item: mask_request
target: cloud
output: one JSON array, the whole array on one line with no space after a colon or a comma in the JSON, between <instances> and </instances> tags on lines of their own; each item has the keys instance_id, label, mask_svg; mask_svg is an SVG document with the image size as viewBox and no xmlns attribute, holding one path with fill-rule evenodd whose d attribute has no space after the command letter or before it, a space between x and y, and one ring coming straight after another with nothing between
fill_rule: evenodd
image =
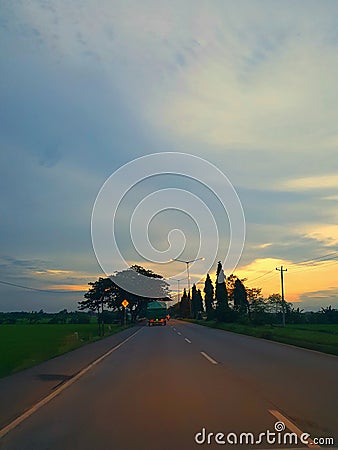
<instances>
[{"instance_id":1,"label":"cloud","mask_svg":"<svg viewBox=\"0 0 338 450\"><path fill-rule=\"evenodd\" d=\"M261 274L259 260L295 261L321 255L326 248L337 244L335 194L337 175L333 170L338 140L337 125L338 107L336 81L338 73L336 20L338 4L331 2L277 2L243 1L237 4L217 0L206 6L205 1L169 2L116 0L102 0L99 7L89 0L78 3L63 1L8 2L3 7L0 27L1 57L4 62L1 87L2 109L0 120L1 169L0 188L2 193L0 233L2 237L2 252L14 260L1 262L11 280L30 280L31 271L36 271L34 282L50 283L52 278L60 277L60 285L82 285L81 273L88 277L101 272L92 251L90 236L90 213L98 190L107 177L121 165L137 156L162 150L184 151L205 157L225 172L238 190L245 210L248 234L242 265ZM156 244L164 246L160 227L154 227L152 235ZM53 270L74 272L53 274Z\"/></svg>"},{"instance_id":2,"label":"cloud","mask_svg":"<svg viewBox=\"0 0 338 450\"><path fill-rule=\"evenodd\" d=\"M151 102L149 108L150 120L170 133L209 145L238 150L252 148L285 153L297 151L308 153L324 148L333 148L336 137L337 96L335 86L338 68L336 43L328 41L334 25L328 14L322 23L322 28L316 32L303 22L305 16L293 12L294 17L274 18L273 26L262 20L262 29L258 29L257 22L247 20L245 13L242 27L249 26L243 36L232 26L222 26L228 31L220 32L217 17L213 18L213 30L209 39L195 50L195 56L177 77L166 93L159 94L153 109ZM242 14L236 11L240 19ZM268 14L263 14L265 20Z\"/></svg>"},{"instance_id":3,"label":"cloud","mask_svg":"<svg viewBox=\"0 0 338 450\"><path fill-rule=\"evenodd\" d=\"M286 190L296 191L313 190L325 189L338 188L338 174L331 174L329 173L325 175L306 177L295 179L290 179L286 181L279 187ZM330 197L323 198L325 199L336 199L334 195Z\"/></svg>"},{"instance_id":4,"label":"cloud","mask_svg":"<svg viewBox=\"0 0 338 450\"><path fill-rule=\"evenodd\" d=\"M321 224L317 224L316 226L311 225L304 228L303 231L305 231L305 236L316 240L317 241L324 243L325 246L330 247L336 247L338 244L338 225L329 224L325 225Z\"/></svg>"},{"instance_id":5,"label":"cloud","mask_svg":"<svg viewBox=\"0 0 338 450\"><path fill-rule=\"evenodd\" d=\"M323 307L330 305L334 308L338 309L338 288L331 288L327 289L304 293L300 295L299 300L294 306L297 307L304 308L305 311L313 310L314 311L319 310Z\"/></svg>"}]
</instances>

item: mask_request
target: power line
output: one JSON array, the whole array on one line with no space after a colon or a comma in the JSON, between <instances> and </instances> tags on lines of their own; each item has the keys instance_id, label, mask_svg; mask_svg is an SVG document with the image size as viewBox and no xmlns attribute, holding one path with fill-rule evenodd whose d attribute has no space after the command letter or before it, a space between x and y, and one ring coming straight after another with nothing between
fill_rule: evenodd
<instances>
[{"instance_id":1,"label":"power line","mask_svg":"<svg viewBox=\"0 0 338 450\"><path fill-rule=\"evenodd\" d=\"M333 265L338 263L338 261L336 260L328 260L324 262L326 262L329 264L323 265L313 265L312 267L308 268L309 267L301 268L297 268L291 271L290 274L294 273L298 273L303 271L307 271L323 269L333 266Z\"/></svg>"},{"instance_id":2,"label":"power line","mask_svg":"<svg viewBox=\"0 0 338 450\"><path fill-rule=\"evenodd\" d=\"M311 265L311 263L315 263L312 265L316 265L316 261L318 261L317 265L321 262L329 261L336 262L335 259L338 258L338 251L334 251L326 255L324 255L314 258L306 260L297 261L293 263L290 263L290 265L296 265L301 264L308 263L307 266ZM248 278L248 283L252 283L252 282L264 277L274 272L274 270L270 270L263 274L250 280ZM292 271L293 272L299 272L303 270L312 270L310 269L297 268ZM314 267L316 269L317 267L318 266ZM272 278L272 275L271 277L268 278ZM332 256L335 255L337 256Z\"/></svg>"},{"instance_id":3,"label":"power line","mask_svg":"<svg viewBox=\"0 0 338 450\"><path fill-rule=\"evenodd\" d=\"M251 280L248 280L249 283L250 281L250 283L256 280L266 276L267 275L275 271L271 270Z\"/></svg>"},{"instance_id":4,"label":"power line","mask_svg":"<svg viewBox=\"0 0 338 450\"><path fill-rule=\"evenodd\" d=\"M338 252L337 250L326 255L320 256L319 257L306 260L301 261L297 261L290 264L297 264L310 263L315 261L322 260L324 258L326 258L333 255L337 255L336 257L338 257ZM331 259L336 259L334 258L328 258L328 260Z\"/></svg>"},{"instance_id":5,"label":"power line","mask_svg":"<svg viewBox=\"0 0 338 450\"><path fill-rule=\"evenodd\" d=\"M8 285L11 286L23 289L34 291L49 293L61 294L72 293L77 292L75 291L58 291L48 290L31 287L13 283L8 282L0 280L0 284Z\"/></svg>"}]
</instances>

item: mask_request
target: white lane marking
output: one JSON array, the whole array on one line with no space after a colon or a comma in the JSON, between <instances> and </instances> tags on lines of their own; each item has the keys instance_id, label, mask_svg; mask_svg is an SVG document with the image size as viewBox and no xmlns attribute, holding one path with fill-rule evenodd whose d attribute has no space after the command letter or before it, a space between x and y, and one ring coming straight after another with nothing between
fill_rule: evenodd
<instances>
[{"instance_id":1,"label":"white lane marking","mask_svg":"<svg viewBox=\"0 0 338 450\"><path fill-rule=\"evenodd\" d=\"M210 362L213 364L218 364L218 362L214 360L214 359L204 352L200 352L202 355L203 356Z\"/></svg>"},{"instance_id":2,"label":"white lane marking","mask_svg":"<svg viewBox=\"0 0 338 450\"><path fill-rule=\"evenodd\" d=\"M179 332L176 333L179 335L181 335L181 333Z\"/></svg>"},{"instance_id":3,"label":"white lane marking","mask_svg":"<svg viewBox=\"0 0 338 450\"><path fill-rule=\"evenodd\" d=\"M173 327L173 330L176 331L176 329L177 328Z\"/></svg>"},{"instance_id":4,"label":"white lane marking","mask_svg":"<svg viewBox=\"0 0 338 450\"><path fill-rule=\"evenodd\" d=\"M82 376L86 373L92 368L115 351L132 338L142 330L142 327L134 333L119 344L114 347L101 356L79 372L73 377L60 386L60 387L50 394L41 400L28 410L22 414L6 426L0 430L0 439L16 427L25 420L30 417L33 413L37 411L48 403L57 396L64 390L70 386Z\"/></svg>"},{"instance_id":5,"label":"white lane marking","mask_svg":"<svg viewBox=\"0 0 338 450\"><path fill-rule=\"evenodd\" d=\"M191 344L191 341L189 339L185 338L185 341L190 344Z\"/></svg>"},{"instance_id":6,"label":"white lane marking","mask_svg":"<svg viewBox=\"0 0 338 450\"><path fill-rule=\"evenodd\" d=\"M299 438L303 433L303 431L302 431L288 419L282 414L279 411L275 410L268 410L270 413L280 421L282 421L288 429L295 433ZM316 445L309 437L307 446L310 448L322 448L318 445Z\"/></svg>"}]
</instances>

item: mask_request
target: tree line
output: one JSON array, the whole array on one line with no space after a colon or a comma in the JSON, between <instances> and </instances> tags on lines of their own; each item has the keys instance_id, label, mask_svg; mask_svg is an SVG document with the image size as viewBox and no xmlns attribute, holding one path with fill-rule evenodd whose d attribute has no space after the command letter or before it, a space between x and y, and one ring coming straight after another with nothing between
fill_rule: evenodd
<instances>
[{"instance_id":1,"label":"tree line","mask_svg":"<svg viewBox=\"0 0 338 450\"><path fill-rule=\"evenodd\" d=\"M251 323L255 325L279 323L282 323L283 305L281 295L277 293L273 293L266 298L263 297L261 288L249 288L244 285L246 279L239 279L236 275L232 274L227 277L224 274L221 262L218 262L216 273L216 281L214 285L209 274L206 277L203 290L204 296L204 300L201 290L197 288L195 284L192 286L191 294L184 289L180 302L175 305L171 308L171 314L177 317L198 319L215 320L219 322L230 322ZM301 324L302 323L319 323L338 324L338 310L331 307L322 307L319 312L304 312L301 308L296 308L289 302L284 302L284 310L287 323Z\"/></svg>"},{"instance_id":2,"label":"tree line","mask_svg":"<svg viewBox=\"0 0 338 450\"><path fill-rule=\"evenodd\" d=\"M29 312L25 311L9 312L0 312L0 324L6 325L27 324L65 324L87 324L91 322L91 315L92 314L78 311L72 311L68 312L66 308L56 313L47 313L41 309L38 311L33 311ZM110 318L105 319L110 321Z\"/></svg>"},{"instance_id":3,"label":"tree line","mask_svg":"<svg viewBox=\"0 0 338 450\"><path fill-rule=\"evenodd\" d=\"M169 285L165 280L163 276L146 269L139 265L134 265L120 272L115 272L112 276L105 278L101 277L96 281L88 283L89 289L84 295L84 299L78 303L78 311L69 312L65 309L55 313L47 313L43 311L0 313L0 324L11 324L22 323L35 324L42 323L59 324L72 323L85 324L97 319L100 336L105 334L105 324L134 322L145 316L147 306L150 301L156 299L171 301ZM222 322L231 322L250 323L255 325L281 323L283 306L280 294L274 293L264 299L261 288L248 288L245 284L246 278L240 279L234 274L225 277L221 263L219 261L216 272L216 282L213 283L209 273L205 279L203 290L198 289L196 285L192 286L191 293L184 290L179 302L173 306L169 308L170 315L175 317L212 320ZM338 324L338 310L329 306L323 307L317 312L305 312L299 308L295 308L292 303L284 302L286 322L291 323ZM127 281L133 285L143 285L147 279L147 291L150 283L153 294L151 299L131 293L120 287L122 281ZM124 308L122 304L123 300L128 300L128 307Z\"/></svg>"},{"instance_id":4,"label":"tree line","mask_svg":"<svg viewBox=\"0 0 338 450\"><path fill-rule=\"evenodd\" d=\"M221 262L218 262L216 273L216 283L212 281L209 273L206 277L202 292L195 284L192 286L191 293L184 290L180 301L169 309L171 316L185 318L213 320L221 322L231 322L250 323L255 325L281 323L283 306L280 293L273 293L264 299L261 288L250 288L245 285L246 278L240 279L234 273L227 277L224 273ZM125 270L106 278L100 278L96 281L88 283L90 287L84 296L84 300L79 302L79 309L93 311L97 317L100 334L104 334L105 315L109 312L115 314L115 319L124 324L126 311L122 304L123 300L128 300L128 320L135 323L138 318L144 317L148 303L153 299L171 300L169 286L162 275L157 274L138 265L134 265ZM330 306L323 308L318 312L305 312L299 308L294 308L292 303L284 302L284 308L287 323L338 323L338 310ZM158 293L151 299L137 295L120 288L119 281L128 279L134 283L144 283L145 276L153 286L153 292Z\"/></svg>"}]
</instances>

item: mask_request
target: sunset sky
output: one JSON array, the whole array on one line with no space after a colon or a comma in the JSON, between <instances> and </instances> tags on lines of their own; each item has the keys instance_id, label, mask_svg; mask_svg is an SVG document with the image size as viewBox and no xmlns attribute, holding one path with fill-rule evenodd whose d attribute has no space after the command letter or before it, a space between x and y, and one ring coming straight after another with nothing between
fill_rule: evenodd
<instances>
[{"instance_id":1,"label":"sunset sky","mask_svg":"<svg viewBox=\"0 0 338 450\"><path fill-rule=\"evenodd\" d=\"M88 282L104 275L93 252L90 229L93 204L102 185L113 172L135 158L158 152L185 152L208 160L226 175L238 193L246 219L246 240L242 256L235 272L251 287L261 287L265 296L280 291L280 274L275 267L285 266L285 299L307 310L329 305L338 306L338 2L334 0L311 1L243 0L237 1L167 0L112 0L71 2L64 0L4 0L0 12L0 133L1 157L0 281L53 292L34 291L0 283L0 310L75 310ZM169 215L168 210L149 235L160 249L167 241L168 232L187 218ZM128 261L142 264L167 277L183 278L181 263L157 264L130 256ZM194 227L187 222L186 227L190 243L183 255L187 259L196 257ZM228 245L226 224L217 258L224 259ZM139 195L160 184L154 181L134 194L135 207ZM196 281L204 274L203 267L196 265L191 278ZM189 183L172 179L167 182L190 190ZM129 255L128 242L121 236L122 248ZM217 261L210 270L215 273ZM223 221L216 210L215 217Z\"/></svg>"}]
</instances>

